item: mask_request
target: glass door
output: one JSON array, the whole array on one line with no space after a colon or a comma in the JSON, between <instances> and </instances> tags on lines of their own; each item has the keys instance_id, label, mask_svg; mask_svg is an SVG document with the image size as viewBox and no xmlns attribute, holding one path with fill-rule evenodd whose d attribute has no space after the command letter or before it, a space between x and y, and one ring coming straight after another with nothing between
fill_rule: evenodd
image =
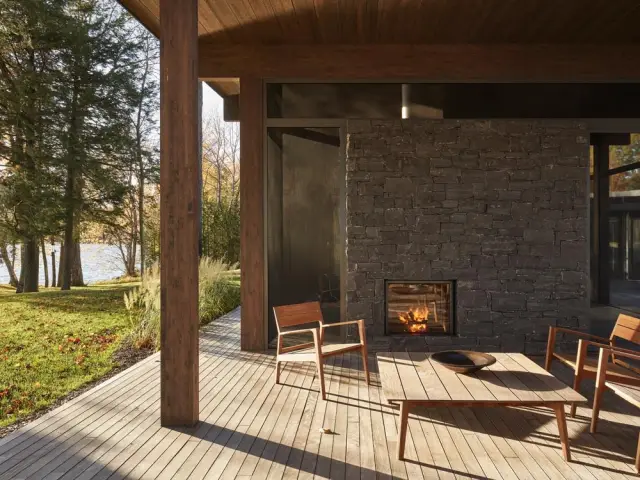
<instances>
[{"instance_id":1,"label":"glass door","mask_svg":"<svg viewBox=\"0 0 640 480\"><path fill-rule=\"evenodd\" d=\"M343 214L344 194L344 169L340 128L336 127L267 127L267 196L266 201L268 280L269 340L276 338L275 320L272 307L310 301L320 301L326 323L340 322L342 311L342 267L345 254Z\"/></svg>"}]
</instances>

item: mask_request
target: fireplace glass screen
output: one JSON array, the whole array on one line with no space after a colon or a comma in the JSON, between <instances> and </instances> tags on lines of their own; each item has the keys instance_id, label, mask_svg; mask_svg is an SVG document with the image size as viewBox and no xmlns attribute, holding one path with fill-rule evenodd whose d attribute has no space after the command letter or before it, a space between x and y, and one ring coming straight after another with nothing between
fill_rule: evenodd
<instances>
[{"instance_id":1,"label":"fireplace glass screen","mask_svg":"<svg viewBox=\"0 0 640 480\"><path fill-rule=\"evenodd\" d=\"M453 282L449 281L435 282L416 282L386 281L386 334L432 335L453 334Z\"/></svg>"}]
</instances>

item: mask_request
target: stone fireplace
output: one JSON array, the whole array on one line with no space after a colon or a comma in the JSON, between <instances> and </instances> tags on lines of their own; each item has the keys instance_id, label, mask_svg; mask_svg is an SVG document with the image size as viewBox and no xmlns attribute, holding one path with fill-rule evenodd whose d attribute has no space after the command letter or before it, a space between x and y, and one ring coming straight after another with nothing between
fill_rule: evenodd
<instances>
[{"instance_id":1,"label":"stone fireplace","mask_svg":"<svg viewBox=\"0 0 640 480\"><path fill-rule=\"evenodd\" d=\"M588 305L588 211L589 135L583 123L571 120L407 120L351 120L347 122L346 177L346 315L348 319L365 318L371 350L431 350L456 347L476 350L539 353L545 350L549 324L586 330L589 317L581 314ZM387 291L390 279L400 279L402 284L455 279L455 297L449 314L455 328L442 335L416 335L387 324ZM436 328L432 308L426 299L429 316L427 328ZM439 319L442 307L436 307Z\"/></svg>"},{"instance_id":2,"label":"stone fireplace","mask_svg":"<svg viewBox=\"0 0 640 480\"><path fill-rule=\"evenodd\" d=\"M386 280L385 285L385 334L390 335L398 334L419 335L452 335L454 331L454 281L404 281Z\"/></svg>"}]
</instances>

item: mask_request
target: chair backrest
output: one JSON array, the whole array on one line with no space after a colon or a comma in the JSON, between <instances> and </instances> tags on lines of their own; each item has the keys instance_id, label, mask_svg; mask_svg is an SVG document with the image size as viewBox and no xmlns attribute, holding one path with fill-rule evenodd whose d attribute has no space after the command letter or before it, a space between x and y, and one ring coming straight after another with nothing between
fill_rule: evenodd
<instances>
[{"instance_id":1,"label":"chair backrest","mask_svg":"<svg viewBox=\"0 0 640 480\"><path fill-rule=\"evenodd\" d=\"M323 318L321 309L318 300L313 302L309 302L297 304L273 307L276 324L278 331L282 328L290 327L307 324L315 322L323 323Z\"/></svg>"},{"instance_id":2,"label":"chair backrest","mask_svg":"<svg viewBox=\"0 0 640 480\"><path fill-rule=\"evenodd\" d=\"M620 314L617 319L616 323L611 334L610 339L613 343L617 337L618 338L634 343L640 344L640 319L628 315Z\"/></svg>"},{"instance_id":3,"label":"chair backrest","mask_svg":"<svg viewBox=\"0 0 640 480\"><path fill-rule=\"evenodd\" d=\"M640 319L628 315L620 314L618 317L610 337L610 343L616 347L616 340L620 339L625 342L629 342L640 346ZM639 374L640 374L640 366L636 364L638 362L632 362L624 357L617 357L612 354L612 362L630 369ZM626 345L617 345L618 346L624 348L630 348Z\"/></svg>"}]
</instances>

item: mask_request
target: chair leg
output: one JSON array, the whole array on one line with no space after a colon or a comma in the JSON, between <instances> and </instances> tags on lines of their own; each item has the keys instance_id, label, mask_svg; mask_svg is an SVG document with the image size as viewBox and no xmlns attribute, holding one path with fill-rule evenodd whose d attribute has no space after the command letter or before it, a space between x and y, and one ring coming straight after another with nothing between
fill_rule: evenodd
<instances>
[{"instance_id":1,"label":"chair leg","mask_svg":"<svg viewBox=\"0 0 640 480\"><path fill-rule=\"evenodd\" d=\"M587 353L587 344L582 338L578 342L578 349L574 374L575 375L573 389L577 392L579 392L581 382L583 375L584 367L586 359ZM571 417L574 418L576 413L577 403L572 403L570 413Z\"/></svg>"},{"instance_id":2,"label":"chair leg","mask_svg":"<svg viewBox=\"0 0 640 480\"><path fill-rule=\"evenodd\" d=\"M590 428L590 433L596 433L598 419L599 415L599 411L601 407L602 396L604 392L605 388L596 387L594 397L594 401L592 411L592 416Z\"/></svg>"},{"instance_id":3,"label":"chair leg","mask_svg":"<svg viewBox=\"0 0 640 480\"><path fill-rule=\"evenodd\" d=\"M606 374L609 355L604 349L601 349L599 354L596 381L596 385L592 413L592 417L590 429L591 433L596 433L597 423L601 406L602 396L607 387L606 386Z\"/></svg>"},{"instance_id":4,"label":"chair leg","mask_svg":"<svg viewBox=\"0 0 640 480\"><path fill-rule=\"evenodd\" d=\"M576 392L579 392L579 390L581 382L581 377L577 374L574 379L574 383L573 388ZM573 419L575 416L577 408L577 404L576 402L572 402L571 404L570 415Z\"/></svg>"},{"instance_id":5,"label":"chair leg","mask_svg":"<svg viewBox=\"0 0 640 480\"><path fill-rule=\"evenodd\" d=\"M276 361L275 372L275 383L278 384L280 383L280 362Z\"/></svg>"},{"instance_id":6,"label":"chair leg","mask_svg":"<svg viewBox=\"0 0 640 480\"><path fill-rule=\"evenodd\" d=\"M370 374L368 364L368 356L367 349L366 345L363 345L361 349L362 358L365 375L366 384L370 386Z\"/></svg>"},{"instance_id":7,"label":"chair leg","mask_svg":"<svg viewBox=\"0 0 640 480\"><path fill-rule=\"evenodd\" d=\"M318 374L319 378L321 395L322 399L326 401L326 393L324 375L323 361L321 357L320 359L316 361L317 365Z\"/></svg>"},{"instance_id":8,"label":"chair leg","mask_svg":"<svg viewBox=\"0 0 640 480\"><path fill-rule=\"evenodd\" d=\"M636 472L639 473L640 473L640 435L638 435L638 445L636 453Z\"/></svg>"}]
</instances>

